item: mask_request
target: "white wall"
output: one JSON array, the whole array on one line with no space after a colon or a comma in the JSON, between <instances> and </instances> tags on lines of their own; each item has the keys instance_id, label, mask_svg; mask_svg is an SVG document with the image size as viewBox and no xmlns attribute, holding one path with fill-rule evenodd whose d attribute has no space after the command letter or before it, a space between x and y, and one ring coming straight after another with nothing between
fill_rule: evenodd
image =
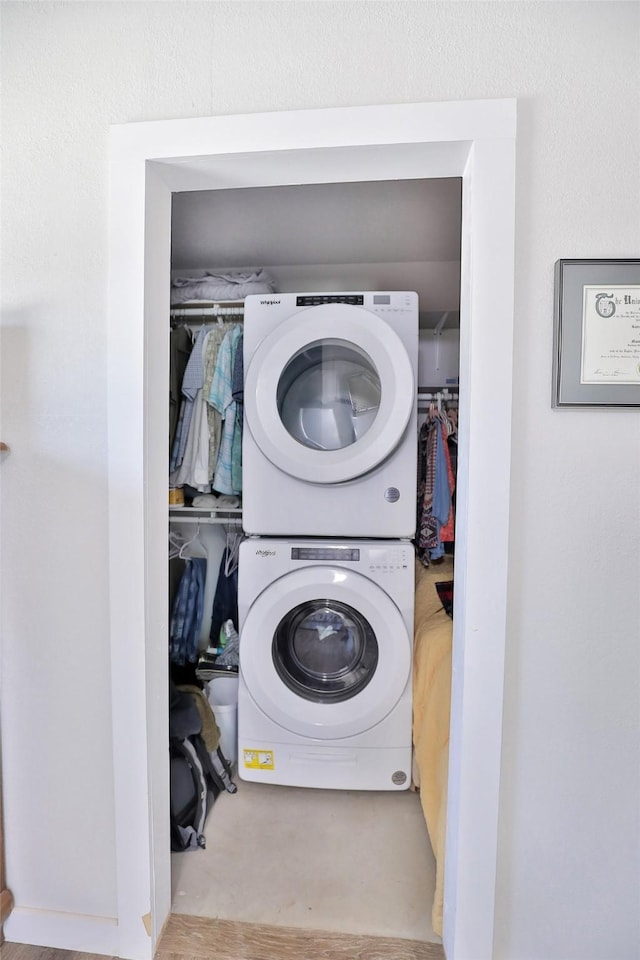
<instances>
[{"instance_id":1,"label":"white wall","mask_svg":"<svg viewBox=\"0 0 640 960\"><path fill-rule=\"evenodd\" d=\"M54 4L2 3L3 264L2 437L13 450L1 466L2 736L8 877L19 907L110 917L116 910L107 628L105 225L107 125L140 120L346 105L516 96L520 98L515 346L512 535L496 957L512 960L610 960L638 955L640 690L639 627L640 429L636 410L550 410L553 261L559 257L637 256L640 242L639 7L629 3L120 3Z\"/></svg>"}]
</instances>

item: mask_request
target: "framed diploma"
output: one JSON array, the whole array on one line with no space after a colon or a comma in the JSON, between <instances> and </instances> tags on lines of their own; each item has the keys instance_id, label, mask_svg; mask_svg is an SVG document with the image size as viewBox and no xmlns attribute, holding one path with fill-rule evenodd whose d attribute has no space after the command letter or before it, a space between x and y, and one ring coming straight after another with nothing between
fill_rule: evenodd
<instances>
[{"instance_id":1,"label":"framed diploma","mask_svg":"<svg viewBox=\"0 0 640 960\"><path fill-rule=\"evenodd\" d=\"M555 265L555 304L554 325L553 406L586 405L640 406L640 260L558 260Z\"/></svg>"}]
</instances>

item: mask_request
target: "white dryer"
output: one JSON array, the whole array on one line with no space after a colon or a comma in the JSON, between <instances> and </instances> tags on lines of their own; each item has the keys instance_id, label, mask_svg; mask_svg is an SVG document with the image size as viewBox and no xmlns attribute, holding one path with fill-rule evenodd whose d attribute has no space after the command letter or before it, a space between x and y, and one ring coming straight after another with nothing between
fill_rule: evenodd
<instances>
[{"instance_id":1,"label":"white dryer","mask_svg":"<svg viewBox=\"0 0 640 960\"><path fill-rule=\"evenodd\" d=\"M245 300L244 333L243 525L247 533L262 535L412 538L415 530L417 449L416 424L418 337L418 296L414 292L254 295Z\"/></svg>"},{"instance_id":2,"label":"white dryer","mask_svg":"<svg viewBox=\"0 0 640 960\"><path fill-rule=\"evenodd\" d=\"M414 553L409 542L364 540L355 541L248 538L240 545L239 568L240 667L238 710L238 770L244 780L307 787L366 790L404 790L410 785L412 745L412 646L414 595Z\"/></svg>"}]
</instances>

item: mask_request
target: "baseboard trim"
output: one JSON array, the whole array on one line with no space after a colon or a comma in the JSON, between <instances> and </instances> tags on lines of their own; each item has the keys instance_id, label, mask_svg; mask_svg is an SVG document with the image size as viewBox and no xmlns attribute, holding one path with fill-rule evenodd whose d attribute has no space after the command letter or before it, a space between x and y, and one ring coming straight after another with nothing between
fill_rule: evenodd
<instances>
[{"instance_id":1,"label":"baseboard trim","mask_svg":"<svg viewBox=\"0 0 640 960\"><path fill-rule=\"evenodd\" d=\"M186 956L193 960L252 960L259 956L261 960L351 960L356 957L360 960L446 960L442 945L397 938L362 936L205 918L175 914L171 914L166 925L157 950L156 960L175 960Z\"/></svg>"},{"instance_id":2,"label":"baseboard trim","mask_svg":"<svg viewBox=\"0 0 640 960\"><path fill-rule=\"evenodd\" d=\"M4 934L7 941L23 944L55 948L86 953L100 954L112 957L118 954L118 923L116 918L90 916L15 906L4 924Z\"/></svg>"}]
</instances>

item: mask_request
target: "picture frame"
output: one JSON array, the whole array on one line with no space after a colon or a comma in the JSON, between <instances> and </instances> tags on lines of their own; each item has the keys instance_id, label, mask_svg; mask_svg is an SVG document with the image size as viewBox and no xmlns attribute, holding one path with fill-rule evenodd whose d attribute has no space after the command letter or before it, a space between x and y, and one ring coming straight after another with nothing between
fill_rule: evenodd
<instances>
[{"instance_id":1,"label":"picture frame","mask_svg":"<svg viewBox=\"0 0 640 960\"><path fill-rule=\"evenodd\" d=\"M554 334L552 406L640 406L640 259L561 259L555 262L554 293Z\"/></svg>"}]
</instances>

